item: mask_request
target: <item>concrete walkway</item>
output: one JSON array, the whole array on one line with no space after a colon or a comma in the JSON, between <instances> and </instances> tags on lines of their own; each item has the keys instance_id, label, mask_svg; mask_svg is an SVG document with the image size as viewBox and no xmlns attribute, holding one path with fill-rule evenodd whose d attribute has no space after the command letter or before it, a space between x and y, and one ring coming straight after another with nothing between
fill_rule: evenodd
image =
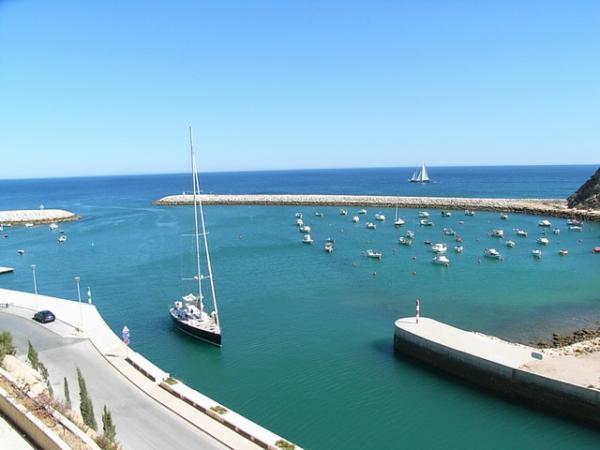
<instances>
[{"instance_id":1,"label":"concrete walkway","mask_svg":"<svg viewBox=\"0 0 600 450\"><path fill-rule=\"evenodd\" d=\"M40 359L48 366L55 393L60 397L63 391L62 381L64 376L68 377L72 399L75 406L78 392L75 376L75 367L81 367L92 395L98 420L103 403L112 411L117 427L118 437L126 448L160 449L211 448L257 449L262 448L223 424L161 388L157 383L169 376L128 347L111 331L93 305L22 292L0 289L0 329L7 329L12 332L21 351L27 348L27 340L31 340L40 353ZM51 309L58 319L53 323L42 325L30 320L35 310ZM272 444L281 438L265 429L244 419L252 428L255 437ZM140 365L158 381L153 381L128 362L127 357ZM214 404L219 404L203 396Z\"/></svg>"}]
</instances>

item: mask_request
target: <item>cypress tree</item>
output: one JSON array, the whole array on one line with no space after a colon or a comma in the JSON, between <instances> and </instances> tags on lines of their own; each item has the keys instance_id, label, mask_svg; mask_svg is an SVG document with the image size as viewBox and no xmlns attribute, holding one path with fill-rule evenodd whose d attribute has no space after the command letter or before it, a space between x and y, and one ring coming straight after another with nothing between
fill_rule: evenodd
<instances>
[{"instance_id":1,"label":"cypress tree","mask_svg":"<svg viewBox=\"0 0 600 450\"><path fill-rule=\"evenodd\" d=\"M64 376L64 389L65 405L68 410L72 409L72 404L71 402L69 388L67 379Z\"/></svg>"},{"instance_id":2,"label":"cypress tree","mask_svg":"<svg viewBox=\"0 0 600 450\"><path fill-rule=\"evenodd\" d=\"M103 427L103 433L105 438L111 443L115 443L116 432L116 428L113 423L111 414L107 409L106 405L104 405L102 417Z\"/></svg>"},{"instance_id":3,"label":"cypress tree","mask_svg":"<svg viewBox=\"0 0 600 450\"><path fill-rule=\"evenodd\" d=\"M45 382L48 388L48 392L51 398L52 396L53 398L53 391L49 378L49 373L47 369L43 363L38 361L38 370Z\"/></svg>"},{"instance_id":4,"label":"cypress tree","mask_svg":"<svg viewBox=\"0 0 600 450\"><path fill-rule=\"evenodd\" d=\"M91 399L88 394L86 384L80 369L77 367L77 375L80 392L80 410L84 423L92 429L97 430L97 425L93 409L93 405Z\"/></svg>"},{"instance_id":5,"label":"cypress tree","mask_svg":"<svg viewBox=\"0 0 600 450\"><path fill-rule=\"evenodd\" d=\"M39 364L39 358L38 353L33 346L29 340L28 343L28 347L27 358L31 365L33 369L38 370Z\"/></svg>"}]
</instances>

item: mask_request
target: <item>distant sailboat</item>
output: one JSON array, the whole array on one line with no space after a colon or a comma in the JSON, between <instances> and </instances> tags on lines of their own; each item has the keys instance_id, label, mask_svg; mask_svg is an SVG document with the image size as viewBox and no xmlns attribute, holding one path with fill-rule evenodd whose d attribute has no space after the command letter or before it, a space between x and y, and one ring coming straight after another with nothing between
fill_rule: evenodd
<instances>
[{"instance_id":1,"label":"distant sailboat","mask_svg":"<svg viewBox=\"0 0 600 450\"><path fill-rule=\"evenodd\" d=\"M424 163L422 163L421 168L416 170L415 171L409 181L413 183L426 183L430 182L430 179L428 175L427 170Z\"/></svg>"}]
</instances>

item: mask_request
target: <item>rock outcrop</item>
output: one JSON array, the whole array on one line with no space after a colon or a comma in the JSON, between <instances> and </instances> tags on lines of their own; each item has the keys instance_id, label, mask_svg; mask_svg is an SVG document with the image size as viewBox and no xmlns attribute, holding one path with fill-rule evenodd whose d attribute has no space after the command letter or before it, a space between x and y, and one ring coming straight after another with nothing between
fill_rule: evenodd
<instances>
[{"instance_id":1,"label":"rock outcrop","mask_svg":"<svg viewBox=\"0 0 600 450\"><path fill-rule=\"evenodd\" d=\"M578 190L567 199L568 206L569 208L588 209L600 209L600 167Z\"/></svg>"}]
</instances>

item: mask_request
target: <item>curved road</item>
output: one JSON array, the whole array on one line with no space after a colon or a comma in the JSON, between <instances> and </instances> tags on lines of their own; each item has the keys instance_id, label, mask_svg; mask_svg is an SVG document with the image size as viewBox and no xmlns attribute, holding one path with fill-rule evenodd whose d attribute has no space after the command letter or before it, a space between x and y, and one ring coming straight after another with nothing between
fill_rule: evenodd
<instances>
[{"instance_id":1,"label":"curved road","mask_svg":"<svg viewBox=\"0 0 600 450\"><path fill-rule=\"evenodd\" d=\"M87 339L65 338L50 331L44 326L30 320L10 314L0 314L0 331L11 331L17 350L17 356L21 359L26 359L28 339L38 351L40 359L48 369L55 397L64 400L63 377L67 377L73 409L78 409L79 401L79 388L77 383L76 368L80 368L86 381L87 388L93 402L96 418L100 432L102 428L101 414L104 404L110 411L117 429L117 439L125 449L223 449L228 448L153 400L133 385L103 358Z\"/></svg>"}]
</instances>

